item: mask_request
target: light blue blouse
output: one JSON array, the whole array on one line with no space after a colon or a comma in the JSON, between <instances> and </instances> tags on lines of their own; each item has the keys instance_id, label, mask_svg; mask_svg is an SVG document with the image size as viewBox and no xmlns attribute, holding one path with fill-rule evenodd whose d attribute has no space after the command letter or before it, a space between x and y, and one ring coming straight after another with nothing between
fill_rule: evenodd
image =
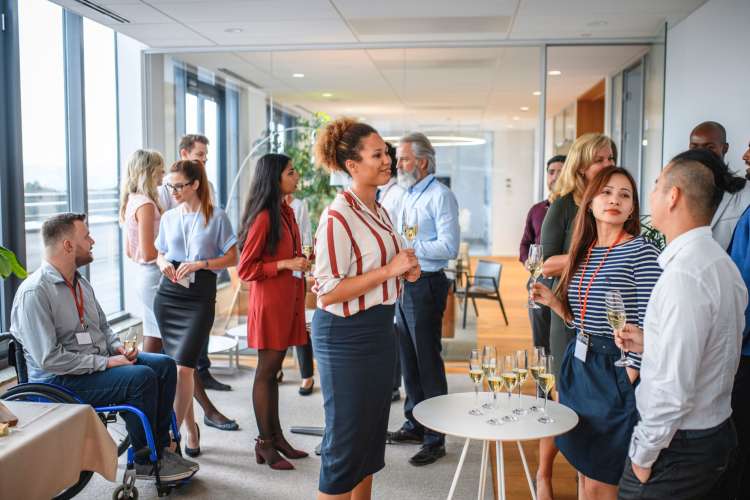
<instances>
[{"instance_id":1,"label":"light blue blouse","mask_svg":"<svg viewBox=\"0 0 750 500\"><path fill-rule=\"evenodd\" d=\"M207 225L201 212L181 214L183 209L179 206L164 213L161 217L158 236L155 242L155 247L159 252L164 254L167 260L180 262L212 259L222 256L236 244L237 239L228 217L222 209L214 207L213 214ZM190 247L186 250L186 239L187 239ZM201 217L196 222L195 217Z\"/></svg>"}]
</instances>

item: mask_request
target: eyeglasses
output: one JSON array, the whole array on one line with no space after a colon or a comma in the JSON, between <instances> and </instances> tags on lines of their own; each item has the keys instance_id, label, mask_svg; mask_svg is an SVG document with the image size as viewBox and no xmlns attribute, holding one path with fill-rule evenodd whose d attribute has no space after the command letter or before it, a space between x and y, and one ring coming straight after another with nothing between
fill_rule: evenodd
<instances>
[{"instance_id":1,"label":"eyeglasses","mask_svg":"<svg viewBox=\"0 0 750 500\"><path fill-rule=\"evenodd\" d=\"M180 183L172 184L168 183L167 182L166 187L173 192L181 192L184 188L189 186L193 184L194 180L190 182L186 183Z\"/></svg>"}]
</instances>

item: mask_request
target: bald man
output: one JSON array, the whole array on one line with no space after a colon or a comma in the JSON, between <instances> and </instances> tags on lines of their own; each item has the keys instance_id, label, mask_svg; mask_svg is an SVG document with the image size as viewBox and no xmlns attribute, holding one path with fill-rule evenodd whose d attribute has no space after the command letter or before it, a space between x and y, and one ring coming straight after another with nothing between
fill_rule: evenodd
<instances>
[{"instance_id":1,"label":"bald man","mask_svg":"<svg viewBox=\"0 0 750 500\"><path fill-rule=\"evenodd\" d=\"M729 246L736 226L739 219L750 204L750 183L743 183L741 178L732 176L727 165L725 176L725 192L712 220L710 225L714 239L726 250ZM726 138L726 129L720 123L713 121L707 121L699 124L691 131L689 141L689 149L703 149L711 151L724 161L729 148Z\"/></svg>"}]
</instances>

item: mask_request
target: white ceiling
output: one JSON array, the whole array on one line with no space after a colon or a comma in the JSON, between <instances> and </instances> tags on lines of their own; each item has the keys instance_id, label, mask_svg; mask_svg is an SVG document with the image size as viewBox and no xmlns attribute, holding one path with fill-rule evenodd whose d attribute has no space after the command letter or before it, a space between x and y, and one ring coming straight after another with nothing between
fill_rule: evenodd
<instances>
[{"instance_id":1,"label":"white ceiling","mask_svg":"<svg viewBox=\"0 0 750 500\"><path fill-rule=\"evenodd\" d=\"M540 87L540 48L502 45L509 44L571 41L628 40L640 42L655 37L665 22L679 22L706 0L470 0L253 0L93 0L129 20L127 24L118 23L72 0L54 0L58 4L104 24L153 48L210 71L226 68L255 84L289 107L301 106L308 110L357 116L388 128L432 127L458 130L501 127L530 128L536 124L539 99L531 94ZM603 46L549 49L548 68L562 70L563 76L548 79L548 110L556 112L603 77L618 70L644 52L644 46ZM293 78L293 73L304 73L305 78Z\"/></svg>"}]
</instances>

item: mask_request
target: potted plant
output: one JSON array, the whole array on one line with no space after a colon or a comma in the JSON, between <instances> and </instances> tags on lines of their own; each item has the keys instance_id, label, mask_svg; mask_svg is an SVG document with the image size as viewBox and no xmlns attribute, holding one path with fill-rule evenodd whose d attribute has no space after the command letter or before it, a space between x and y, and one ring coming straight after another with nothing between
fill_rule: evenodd
<instances>
[{"instance_id":1,"label":"potted plant","mask_svg":"<svg viewBox=\"0 0 750 500\"><path fill-rule=\"evenodd\" d=\"M12 274L13 274L20 279L24 279L27 277L27 273L23 266L19 262L15 254L10 250L0 245L0 278L4 279L8 278Z\"/></svg>"}]
</instances>

